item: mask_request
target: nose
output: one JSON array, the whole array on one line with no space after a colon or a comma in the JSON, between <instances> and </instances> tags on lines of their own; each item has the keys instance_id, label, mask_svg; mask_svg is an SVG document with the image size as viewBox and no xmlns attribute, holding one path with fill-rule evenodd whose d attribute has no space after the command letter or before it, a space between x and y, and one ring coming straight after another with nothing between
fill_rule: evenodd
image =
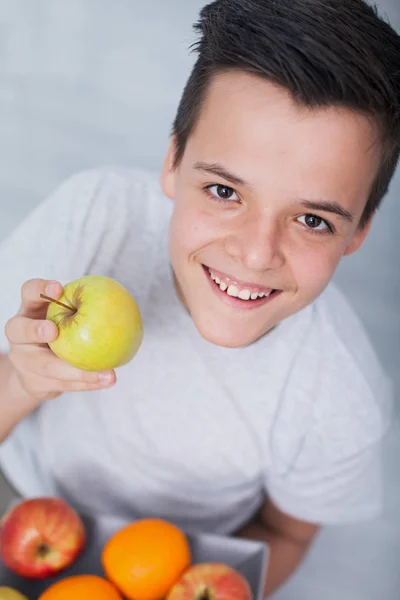
<instances>
[{"instance_id":1,"label":"nose","mask_svg":"<svg viewBox=\"0 0 400 600\"><path fill-rule=\"evenodd\" d=\"M225 246L228 253L237 260L240 260L247 269L255 271L275 270L280 268L284 265L285 261L282 245L282 236L278 222L273 224L272 219L258 217L253 217L248 219L245 223L242 222L239 227L226 238Z\"/></svg>"}]
</instances>

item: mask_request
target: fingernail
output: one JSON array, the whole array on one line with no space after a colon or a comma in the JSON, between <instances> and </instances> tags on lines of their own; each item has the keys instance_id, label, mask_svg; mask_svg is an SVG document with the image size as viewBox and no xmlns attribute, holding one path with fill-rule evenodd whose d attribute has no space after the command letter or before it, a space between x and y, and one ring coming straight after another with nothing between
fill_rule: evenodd
<instances>
[{"instance_id":1,"label":"fingernail","mask_svg":"<svg viewBox=\"0 0 400 600\"><path fill-rule=\"evenodd\" d=\"M108 372L100 372L98 376L100 383L104 384L108 384L112 382L113 376L112 378L112 373Z\"/></svg>"},{"instance_id":2,"label":"fingernail","mask_svg":"<svg viewBox=\"0 0 400 600\"><path fill-rule=\"evenodd\" d=\"M56 282L52 282L48 284L46 288L46 294L49 296L53 296L57 294L59 289L59 287L57 283Z\"/></svg>"},{"instance_id":3,"label":"fingernail","mask_svg":"<svg viewBox=\"0 0 400 600\"><path fill-rule=\"evenodd\" d=\"M48 339L50 337L50 333L51 333L49 324L45 323L42 323L39 327L39 336L44 340Z\"/></svg>"}]
</instances>

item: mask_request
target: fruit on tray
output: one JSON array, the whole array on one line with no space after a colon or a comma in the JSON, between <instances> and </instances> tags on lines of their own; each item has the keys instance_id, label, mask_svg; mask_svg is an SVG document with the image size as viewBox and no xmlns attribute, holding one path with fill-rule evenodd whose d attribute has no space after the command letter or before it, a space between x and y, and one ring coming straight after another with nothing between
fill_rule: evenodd
<instances>
[{"instance_id":1,"label":"fruit on tray","mask_svg":"<svg viewBox=\"0 0 400 600\"><path fill-rule=\"evenodd\" d=\"M28 598L27 597L16 590L12 588L8 587L0 586L0 600L28 600Z\"/></svg>"},{"instance_id":2,"label":"fruit on tray","mask_svg":"<svg viewBox=\"0 0 400 600\"><path fill-rule=\"evenodd\" d=\"M122 600L121 596L116 589L114 585L105 579L94 575L75 575L63 579L51 585L45 592L40 595L39 600Z\"/></svg>"},{"instance_id":3,"label":"fruit on tray","mask_svg":"<svg viewBox=\"0 0 400 600\"><path fill-rule=\"evenodd\" d=\"M157 518L148 518L136 521L121 529L112 536L104 546L102 554L102 564L107 577L128 600L160 600L164 598L190 564L191 558L189 543L184 533L175 525L165 520Z\"/></svg>"},{"instance_id":4,"label":"fruit on tray","mask_svg":"<svg viewBox=\"0 0 400 600\"><path fill-rule=\"evenodd\" d=\"M143 336L143 325L140 312L135 300L122 284L111 278L98 275L87 275L66 284L63 289L63 295L58 299L52 299L44 295L40 295L51 301L47 311L47 319L52 321L57 325L59 332L57 339L49 344L53 352L59 357L79 369L97 371L116 368L129 362L136 354L141 344Z\"/></svg>"},{"instance_id":5,"label":"fruit on tray","mask_svg":"<svg viewBox=\"0 0 400 600\"><path fill-rule=\"evenodd\" d=\"M212 562L193 565L189 542L183 531L173 523L161 518L144 518L132 522L120 529L109 538L102 549L101 560L106 578L91 574L68 576L53 584L40 596L39 600L133 600L252 600L251 589L245 577L232 567L222 563ZM0 528L0 554L5 566L18 575L26 578L43 579L58 573L73 563L85 546L86 536L84 525L79 516L66 501L60 498L35 498L22 501L10 509L3 517ZM24 595L12 588L0 586L0 600L29 600Z\"/></svg>"},{"instance_id":6,"label":"fruit on tray","mask_svg":"<svg viewBox=\"0 0 400 600\"><path fill-rule=\"evenodd\" d=\"M252 596L250 587L246 579L236 570L222 563L202 563L190 566L167 595L166 600L251 600Z\"/></svg>"},{"instance_id":7,"label":"fruit on tray","mask_svg":"<svg viewBox=\"0 0 400 600\"><path fill-rule=\"evenodd\" d=\"M35 579L41 579L57 573L73 563L85 545L86 535L84 526L79 516L68 503L60 498L53 498L35 498L22 501L8 510L2 519L0 531L0 555L6 567L13 572L23 577Z\"/></svg>"}]
</instances>

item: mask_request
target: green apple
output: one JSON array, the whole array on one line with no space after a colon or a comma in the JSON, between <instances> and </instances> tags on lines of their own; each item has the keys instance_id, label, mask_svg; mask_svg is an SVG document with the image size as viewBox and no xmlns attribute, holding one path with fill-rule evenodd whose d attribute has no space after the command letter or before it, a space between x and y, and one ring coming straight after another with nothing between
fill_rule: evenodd
<instances>
[{"instance_id":1,"label":"green apple","mask_svg":"<svg viewBox=\"0 0 400 600\"><path fill-rule=\"evenodd\" d=\"M28 598L17 591L9 587L4 587L0 586L0 600L28 600Z\"/></svg>"},{"instance_id":2,"label":"green apple","mask_svg":"<svg viewBox=\"0 0 400 600\"><path fill-rule=\"evenodd\" d=\"M64 285L62 297L50 303L47 312L47 318L57 325L59 332L58 338L48 345L56 355L70 364L82 370L97 371L112 369L128 363L136 354L142 342L143 336L143 323L136 301L123 285L109 277L96 275L87 275Z\"/></svg>"}]
</instances>

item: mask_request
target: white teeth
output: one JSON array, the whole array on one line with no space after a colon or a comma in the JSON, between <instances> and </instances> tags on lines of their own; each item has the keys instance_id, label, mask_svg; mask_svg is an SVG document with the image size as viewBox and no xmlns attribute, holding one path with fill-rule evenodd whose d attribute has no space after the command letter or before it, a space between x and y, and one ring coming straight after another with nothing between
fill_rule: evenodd
<instances>
[{"instance_id":1,"label":"white teeth","mask_svg":"<svg viewBox=\"0 0 400 600\"><path fill-rule=\"evenodd\" d=\"M233 285L230 285L227 290L227 294L230 296L234 297L238 297L239 293L239 291L237 287Z\"/></svg>"},{"instance_id":2,"label":"white teeth","mask_svg":"<svg viewBox=\"0 0 400 600\"><path fill-rule=\"evenodd\" d=\"M228 285L218 277L212 273L211 269L208 269L212 279L215 283L219 285L220 289L224 292L226 291L229 296L233 297L237 297L243 300L254 300L258 298L268 297L272 293L272 289L270 292L251 292L246 289L240 290L234 285Z\"/></svg>"},{"instance_id":3,"label":"white teeth","mask_svg":"<svg viewBox=\"0 0 400 600\"><path fill-rule=\"evenodd\" d=\"M210 268L209 271L209 272L212 279L219 285L221 284L221 280L211 272Z\"/></svg>"},{"instance_id":4,"label":"white teeth","mask_svg":"<svg viewBox=\"0 0 400 600\"><path fill-rule=\"evenodd\" d=\"M238 295L239 298L243 300L249 300L251 295L249 290L244 289L246 290L241 290Z\"/></svg>"}]
</instances>

